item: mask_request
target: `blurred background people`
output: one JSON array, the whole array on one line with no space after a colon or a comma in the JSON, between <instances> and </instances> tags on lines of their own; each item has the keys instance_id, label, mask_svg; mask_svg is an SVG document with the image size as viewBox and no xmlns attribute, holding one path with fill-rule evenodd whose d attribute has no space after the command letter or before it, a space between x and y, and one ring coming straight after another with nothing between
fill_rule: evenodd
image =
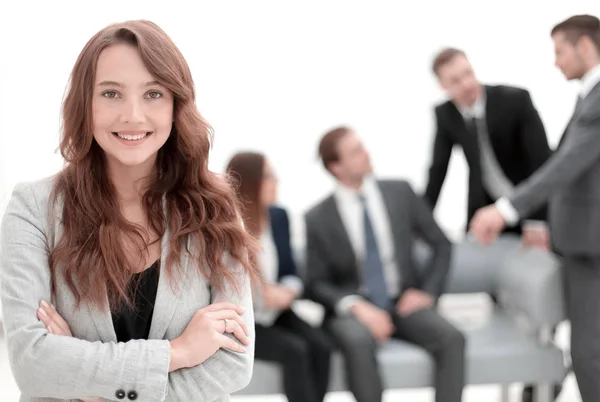
<instances>
[{"instance_id":1,"label":"blurred background people","mask_svg":"<svg viewBox=\"0 0 600 402\"><path fill-rule=\"evenodd\" d=\"M421 198L417 197L408 183L401 180L380 181L374 176L369 155L358 135L349 127L338 127L325 134L319 144L319 154L324 166L337 182L336 187L332 194L310 209L306 216L307 250L307 272L309 291L315 301L326 307L324 326L333 337L344 356L348 385L358 402L381 402L384 388L377 359L378 345L393 337L413 343L425 349L435 360L434 380L437 402L460 402L465 379L465 338L461 332L436 312L435 305L443 291L450 264L451 244L434 220L431 210ZM431 247L432 255L428 265L420 272L413 263L413 233L419 236Z\"/></svg>"},{"instance_id":2,"label":"blurred background people","mask_svg":"<svg viewBox=\"0 0 600 402\"><path fill-rule=\"evenodd\" d=\"M600 24L598 17L587 15L576 15L557 24L551 31L555 49L555 63L567 80L581 80L581 88L573 114L556 152L536 173L494 204L478 210L471 222L471 230L481 244L491 244L506 226L514 226L522 219L531 215L541 205L550 200L550 222L552 250L562 257L565 274L564 278L567 312L571 327L571 356L575 375L583 401L588 402L600 400L600 302L600 248L597 243L600 238Z\"/></svg>"},{"instance_id":3,"label":"blurred background people","mask_svg":"<svg viewBox=\"0 0 600 402\"><path fill-rule=\"evenodd\" d=\"M283 369L283 378L285 394L290 402L322 402L327 391L329 380L331 345L327 337L321 329L313 327L297 315L292 309L292 302L303 295L304 285L298 273L291 244L289 218L286 210L275 205L276 201L278 180L272 167L263 154L255 152L240 152L231 157L226 170L234 182L242 207L244 222L247 228L260 242L262 249L258 262L264 281L263 287L255 290L256 359L280 363Z\"/></svg>"}]
</instances>

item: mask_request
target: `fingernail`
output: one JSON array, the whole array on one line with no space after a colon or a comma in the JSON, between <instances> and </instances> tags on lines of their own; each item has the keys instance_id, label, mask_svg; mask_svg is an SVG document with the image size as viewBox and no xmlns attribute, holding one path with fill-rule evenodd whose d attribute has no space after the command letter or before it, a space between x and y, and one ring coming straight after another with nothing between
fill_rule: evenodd
<instances>
[{"instance_id":1,"label":"fingernail","mask_svg":"<svg viewBox=\"0 0 600 402\"><path fill-rule=\"evenodd\" d=\"M47 317L48 317L46 311L45 313L44 309L41 308L39 309L38 310L42 316Z\"/></svg>"},{"instance_id":2,"label":"fingernail","mask_svg":"<svg viewBox=\"0 0 600 402\"><path fill-rule=\"evenodd\" d=\"M43 300L41 302L41 306L45 308L48 308L49 307L47 303Z\"/></svg>"}]
</instances>

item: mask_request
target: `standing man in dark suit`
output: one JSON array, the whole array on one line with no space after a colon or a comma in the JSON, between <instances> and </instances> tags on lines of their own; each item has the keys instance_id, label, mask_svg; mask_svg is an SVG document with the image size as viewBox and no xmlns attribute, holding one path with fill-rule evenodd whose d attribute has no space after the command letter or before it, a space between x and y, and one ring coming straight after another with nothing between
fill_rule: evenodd
<instances>
[{"instance_id":1,"label":"standing man in dark suit","mask_svg":"<svg viewBox=\"0 0 600 402\"><path fill-rule=\"evenodd\" d=\"M544 163L551 155L544 127L528 91L516 87L483 85L479 82L469 61L461 49L447 48L438 53L434 60L432 69L442 87L451 99L435 107L436 129L432 158L425 197L433 209L436 205L447 171L452 150L455 145L462 148L469 168L467 217L469 221L477 209L492 204L501 197L508 196L516 185L524 181ZM525 243L547 246L547 232L543 225L521 223L505 231L520 234L526 229L523 234ZM540 205L528 218L543 222L546 218L546 206Z\"/></svg>"},{"instance_id":2,"label":"standing man in dark suit","mask_svg":"<svg viewBox=\"0 0 600 402\"><path fill-rule=\"evenodd\" d=\"M465 371L465 340L463 334L437 313L434 307L443 290L450 264L451 244L434 220L430 210L405 181L378 181L373 176L369 156L358 136L349 128L339 127L326 134L320 142L319 153L325 168L337 179L338 185L333 194L306 213L307 247L307 286L314 300L326 307L324 326L333 336L345 358L349 386L358 402L381 402L383 387L376 358L376 345L392 336L417 344L427 350L436 361L435 384L437 402L457 402L461 400ZM433 257L424 273L416 271L412 259L412 239L415 232L432 247Z\"/></svg>"},{"instance_id":3,"label":"standing man in dark suit","mask_svg":"<svg viewBox=\"0 0 600 402\"><path fill-rule=\"evenodd\" d=\"M552 152L549 146L544 126L527 90L505 85L491 86L480 83L464 51L454 48L446 48L439 52L434 59L432 69L439 83L450 99L435 107L436 131L428 182L424 197L434 209L445 179L453 147L461 146L469 168L467 217L469 222L477 209L492 204L502 197L510 195L514 188L534 173L550 156ZM504 233L509 235L504 242L494 245L501 253L510 252L519 246L519 241L526 246L537 246L549 250L549 232L547 226L547 205L540 205L526 220L522 220L516 225L505 228ZM458 244L457 257L461 264L489 264L487 255L483 255L476 245L468 243ZM523 393L523 402L533 401L533 386L526 386ZM556 385L555 396L559 395L561 387ZM494 258L496 252L488 257Z\"/></svg>"},{"instance_id":4,"label":"standing man in dark suit","mask_svg":"<svg viewBox=\"0 0 600 402\"><path fill-rule=\"evenodd\" d=\"M567 313L571 323L571 351L573 367L584 402L600 402L600 299L597 295L600 291L600 21L595 16L579 15L570 18L556 25L551 32L556 54L556 64L568 80L579 79L582 85L574 112L556 152L534 175L517 187L509 196L499 199L495 204L478 211L471 222L471 231L482 244L490 244L506 226L513 226L521 219L528 216L542 204L550 200L549 222L553 249L562 256L565 273L565 289Z\"/></svg>"}]
</instances>

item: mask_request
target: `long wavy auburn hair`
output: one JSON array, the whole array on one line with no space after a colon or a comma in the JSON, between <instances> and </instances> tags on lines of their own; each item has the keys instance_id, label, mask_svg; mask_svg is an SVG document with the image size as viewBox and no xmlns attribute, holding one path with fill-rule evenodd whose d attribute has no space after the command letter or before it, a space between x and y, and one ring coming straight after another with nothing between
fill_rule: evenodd
<instances>
[{"instance_id":1,"label":"long wavy auburn hair","mask_svg":"<svg viewBox=\"0 0 600 402\"><path fill-rule=\"evenodd\" d=\"M175 272L182 262L182 251L187 252L191 262L206 276L212 286L221 289L228 283L237 289L237 275L226 255L238 263L255 283L259 276L255 261L258 244L252 235L244 229L239 203L232 188L225 179L208 170L208 159L213 131L199 113L195 104L195 92L191 72L183 56L167 34L151 21L138 20L110 25L93 36L83 49L74 66L62 111L62 136L59 148L66 164L55 181L51 202L60 205L63 234L49 255L52 292L55 296L57 275L63 275L78 304L86 302L102 307L107 294L110 307L132 305L127 289L134 267L130 265L123 239L134 239L141 252L146 246L142 229L126 220L120 211L115 189L108 178L104 153L93 137L92 97L98 59L102 51L109 46L124 43L136 46L145 65L158 82L174 94L174 122L171 134L157 155L155 171L143 199L150 227L162 237L168 229L170 233L167 258L161 266L168 270L171 284L177 284Z\"/></svg>"},{"instance_id":2,"label":"long wavy auburn hair","mask_svg":"<svg viewBox=\"0 0 600 402\"><path fill-rule=\"evenodd\" d=\"M247 229L257 238L260 236L263 222L267 213L266 209L262 206L260 199L264 174L264 170L266 159L263 154L255 152L239 152L232 157L227 166L226 171L237 192L239 200L242 204L242 212L244 221Z\"/></svg>"}]
</instances>

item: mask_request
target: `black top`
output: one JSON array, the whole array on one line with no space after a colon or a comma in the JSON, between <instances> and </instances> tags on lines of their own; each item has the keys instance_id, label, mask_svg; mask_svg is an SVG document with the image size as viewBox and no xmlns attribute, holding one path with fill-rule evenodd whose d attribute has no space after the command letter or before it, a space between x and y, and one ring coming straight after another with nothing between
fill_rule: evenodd
<instances>
[{"instance_id":1,"label":"black top","mask_svg":"<svg viewBox=\"0 0 600 402\"><path fill-rule=\"evenodd\" d=\"M112 318L118 342L126 342L133 339L148 339L157 291L159 279L159 274L160 260L157 260L152 266L141 272L135 274L129 285L127 290L135 305L135 309L126 307L118 313L112 312Z\"/></svg>"}]
</instances>

